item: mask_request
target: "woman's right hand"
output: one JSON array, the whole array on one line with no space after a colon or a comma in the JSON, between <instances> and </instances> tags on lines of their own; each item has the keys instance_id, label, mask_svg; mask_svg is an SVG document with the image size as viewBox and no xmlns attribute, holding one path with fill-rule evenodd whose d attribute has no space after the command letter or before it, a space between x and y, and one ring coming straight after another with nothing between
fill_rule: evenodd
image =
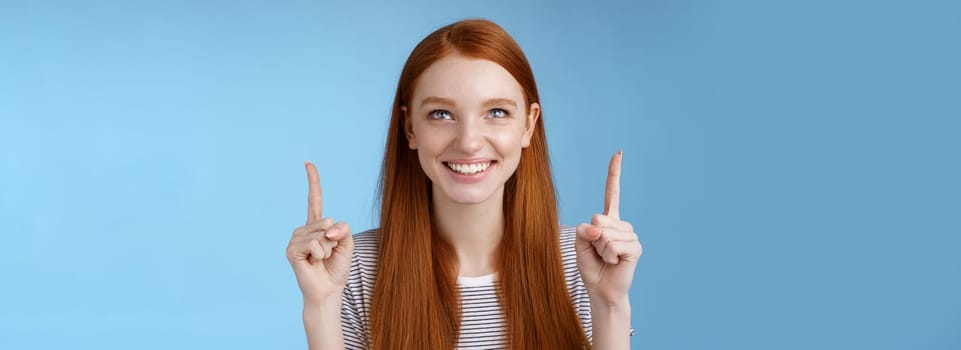
<instances>
[{"instance_id":1,"label":"woman's right hand","mask_svg":"<svg viewBox=\"0 0 961 350\"><path fill-rule=\"evenodd\" d=\"M329 218L322 218L322 193L316 168L313 163L305 162L309 186L308 205L308 215L306 224L294 230L286 251L286 255L293 269L305 302L322 302L335 298L339 300L345 286L350 268L353 249L353 241L349 226L344 222L336 222Z\"/></svg>"}]
</instances>

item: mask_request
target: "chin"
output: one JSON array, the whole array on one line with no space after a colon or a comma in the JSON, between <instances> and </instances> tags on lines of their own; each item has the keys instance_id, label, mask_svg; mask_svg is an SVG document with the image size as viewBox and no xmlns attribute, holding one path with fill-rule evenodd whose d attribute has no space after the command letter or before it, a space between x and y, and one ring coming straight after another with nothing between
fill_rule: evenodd
<instances>
[{"instance_id":1,"label":"chin","mask_svg":"<svg viewBox=\"0 0 961 350\"><path fill-rule=\"evenodd\" d=\"M481 189L465 189L449 191L444 191L445 196L452 202L459 204L478 204L483 203L493 197L494 191L486 189Z\"/></svg>"}]
</instances>

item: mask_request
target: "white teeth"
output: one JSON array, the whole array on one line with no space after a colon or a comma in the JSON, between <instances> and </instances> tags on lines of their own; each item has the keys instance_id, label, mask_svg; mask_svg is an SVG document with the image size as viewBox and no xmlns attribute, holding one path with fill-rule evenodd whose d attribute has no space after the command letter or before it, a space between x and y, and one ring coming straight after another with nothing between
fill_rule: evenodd
<instances>
[{"instance_id":1,"label":"white teeth","mask_svg":"<svg viewBox=\"0 0 961 350\"><path fill-rule=\"evenodd\" d=\"M493 163L491 162L475 164L465 164L451 163L447 162L446 165L451 169L458 173L469 175L471 175L484 171Z\"/></svg>"}]
</instances>

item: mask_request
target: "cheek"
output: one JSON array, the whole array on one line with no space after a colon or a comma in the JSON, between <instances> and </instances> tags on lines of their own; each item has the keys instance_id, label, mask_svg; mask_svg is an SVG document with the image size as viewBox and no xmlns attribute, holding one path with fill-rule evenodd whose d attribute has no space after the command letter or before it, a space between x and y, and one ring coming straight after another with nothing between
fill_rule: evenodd
<instances>
[{"instance_id":1,"label":"cheek","mask_svg":"<svg viewBox=\"0 0 961 350\"><path fill-rule=\"evenodd\" d=\"M520 153L523 147L523 131L512 130L511 132L500 133L492 138L492 142L499 153L504 157L519 156Z\"/></svg>"},{"instance_id":2,"label":"cheek","mask_svg":"<svg viewBox=\"0 0 961 350\"><path fill-rule=\"evenodd\" d=\"M415 128L417 147L416 151L422 168L427 174L431 174L436 164L434 164L437 156L443 152L448 142L449 136L438 130L430 128Z\"/></svg>"},{"instance_id":3,"label":"cheek","mask_svg":"<svg viewBox=\"0 0 961 350\"><path fill-rule=\"evenodd\" d=\"M424 151L429 152L436 147L436 145L441 138L434 129L421 125L415 124L413 129L417 146L419 152L423 150Z\"/></svg>"}]
</instances>

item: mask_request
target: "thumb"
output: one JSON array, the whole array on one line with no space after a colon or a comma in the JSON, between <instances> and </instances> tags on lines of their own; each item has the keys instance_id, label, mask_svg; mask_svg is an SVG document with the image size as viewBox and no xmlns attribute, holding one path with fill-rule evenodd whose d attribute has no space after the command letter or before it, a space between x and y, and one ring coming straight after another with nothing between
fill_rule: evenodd
<instances>
[{"instance_id":1,"label":"thumb","mask_svg":"<svg viewBox=\"0 0 961 350\"><path fill-rule=\"evenodd\" d=\"M600 231L592 225L584 223L577 225L576 232L575 248L578 255L582 254L586 251L591 251L595 248L591 244L601 236Z\"/></svg>"},{"instance_id":2,"label":"thumb","mask_svg":"<svg viewBox=\"0 0 961 350\"><path fill-rule=\"evenodd\" d=\"M335 283L339 288L343 288L347 282L351 265L351 261L353 253L353 239L348 225L344 222L338 222L326 230L324 234L325 238L332 242L332 248L329 256L323 261L324 269L326 270L331 281Z\"/></svg>"},{"instance_id":3,"label":"thumb","mask_svg":"<svg viewBox=\"0 0 961 350\"><path fill-rule=\"evenodd\" d=\"M337 242L337 246L352 249L353 245L352 235L349 226L346 222L338 222L329 228L325 233L325 237L330 240Z\"/></svg>"}]
</instances>

